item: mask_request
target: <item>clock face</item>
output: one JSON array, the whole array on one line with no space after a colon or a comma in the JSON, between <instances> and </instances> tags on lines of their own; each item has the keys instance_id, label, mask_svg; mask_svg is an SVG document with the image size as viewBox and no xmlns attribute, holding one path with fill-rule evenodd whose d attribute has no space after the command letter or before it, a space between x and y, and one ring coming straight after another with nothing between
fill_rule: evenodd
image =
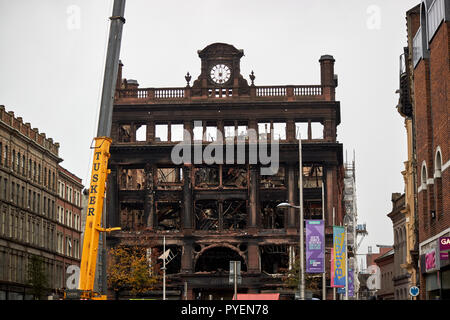
<instances>
[{"instance_id":1,"label":"clock face","mask_svg":"<svg viewBox=\"0 0 450 320\"><path fill-rule=\"evenodd\" d=\"M213 67L212 68L210 74L211 78L215 83L219 84L223 84L227 82L230 78L231 74L231 70L230 69L227 65L223 64L218 64Z\"/></svg>"}]
</instances>

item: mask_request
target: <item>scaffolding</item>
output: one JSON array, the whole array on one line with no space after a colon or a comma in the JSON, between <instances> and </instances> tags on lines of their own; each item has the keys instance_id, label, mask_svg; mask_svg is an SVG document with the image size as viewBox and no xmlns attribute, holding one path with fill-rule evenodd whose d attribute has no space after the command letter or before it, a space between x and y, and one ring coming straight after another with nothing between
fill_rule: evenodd
<instances>
[{"instance_id":1,"label":"scaffolding","mask_svg":"<svg viewBox=\"0 0 450 320\"><path fill-rule=\"evenodd\" d=\"M358 224L357 205L356 186L355 163L355 154L353 151L353 160L349 162L346 154L346 159L344 167L345 172L344 179L344 205L347 224L347 241L349 252L349 268L353 269L354 277L354 293L358 293L360 284L358 279L359 269L357 257L357 253L362 241L367 234L366 224ZM359 242L358 241L358 236L360 237Z\"/></svg>"}]
</instances>

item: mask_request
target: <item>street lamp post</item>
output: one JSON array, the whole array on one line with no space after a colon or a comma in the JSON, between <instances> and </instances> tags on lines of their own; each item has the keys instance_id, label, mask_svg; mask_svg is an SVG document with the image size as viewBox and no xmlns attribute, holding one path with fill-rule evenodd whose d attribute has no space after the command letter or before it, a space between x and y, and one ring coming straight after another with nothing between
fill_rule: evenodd
<instances>
[{"instance_id":1,"label":"street lamp post","mask_svg":"<svg viewBox=\"0 0 450 320\"><path fill-rule=\"evenodd\" d=\"M305 300L305 285L304 262L304 223L303 200L303 179L302 156L302 148L301 135L299 132L299 191L299 195L300 217L300 230L299 235L300 239L300 271L299 269L300 277L299 287L300 295L300 300Z\"/></svg>"},{"instance_id":2,"label":"street lamp post","mask_svg":"<svg viewBox=\"0 0 450 320\"><path fill-rule=\"evenodd\" d=\"M303 200L303 181L302 158L302 149L301 136L299 133L299 180L299 207L288 203L281 203L276 206L279 207L288 207L295 208L300 210L299 233L299 260L300 264L299 269L299 294L300 300L305 300L305 284L304 261L304 223Z\"/></svg>"}]
</instances>

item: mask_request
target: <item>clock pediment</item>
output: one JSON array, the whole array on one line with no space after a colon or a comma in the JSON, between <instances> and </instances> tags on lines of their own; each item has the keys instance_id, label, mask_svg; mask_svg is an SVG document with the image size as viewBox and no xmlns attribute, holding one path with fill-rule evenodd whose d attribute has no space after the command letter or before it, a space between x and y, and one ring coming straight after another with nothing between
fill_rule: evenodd
<instances>
[{"instance_id":1,"label":"clock pediment","mask_svg":"<svg viewBox=\"0 0 450 320\"><path fill-rule=\"evenodd\" d=\"M198 50L198 54L201 60L201 73L197 79L193 84L194 94L199 95L204 94L207 88L231 88L245 94L248 90L249 87L247 82L240 73L240 60L244 55L244 50L236 48L232 45L224 43L213 43L201 50Z\"/></svg>"}]
</instances>

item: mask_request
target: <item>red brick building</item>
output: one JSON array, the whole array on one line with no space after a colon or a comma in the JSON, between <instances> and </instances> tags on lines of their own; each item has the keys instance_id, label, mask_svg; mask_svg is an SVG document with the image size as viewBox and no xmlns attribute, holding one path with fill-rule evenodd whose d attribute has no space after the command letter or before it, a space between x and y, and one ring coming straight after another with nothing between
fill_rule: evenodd
<instances>
[{"instance_id":1,"label":"red brick building","mask_svg":"<svg viewBox=\"0 0 450 320\"><path fill-rule=\"evenodd\" d=\"M420 299L450 299L450 269L449 260L439 260L439 237L450 235L450 198L449 191L450 167L449 154L449 112L450 56L449 52L450 46L450 0L425 0L407 12L408 47L406 51L409 71L412 77L411 90L411 99L413 108L415 143L415 158L417 173L417 203L418 245L420 269Z\"/></svg>"}]
</instances>

